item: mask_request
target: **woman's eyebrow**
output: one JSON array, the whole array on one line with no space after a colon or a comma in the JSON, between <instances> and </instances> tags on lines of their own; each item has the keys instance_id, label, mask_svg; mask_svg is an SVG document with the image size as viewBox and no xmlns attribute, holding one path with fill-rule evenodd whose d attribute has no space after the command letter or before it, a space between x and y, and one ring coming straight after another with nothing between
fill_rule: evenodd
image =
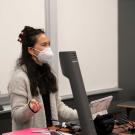
<instances>
[{"instance_id":1,"label":"woman's eyebrow","mask_svg":"<svg viewBox=\"0 0 135 135\"><path fill-rule=\"evenodd\" d=\"M44 45L49 44L50 46L50 41L45 42L41 43L41 45L43 45L46 44Z\"/></svg>"}]
</instances>

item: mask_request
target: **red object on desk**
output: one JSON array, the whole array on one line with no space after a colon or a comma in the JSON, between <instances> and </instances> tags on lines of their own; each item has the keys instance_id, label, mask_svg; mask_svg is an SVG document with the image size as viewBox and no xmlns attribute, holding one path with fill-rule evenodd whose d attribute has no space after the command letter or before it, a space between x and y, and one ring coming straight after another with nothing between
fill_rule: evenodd
<instances>
[{"instance_id":1,"label":"red object on desk","mask_svg":"<svg viewBox=\"0 0 135 135\"><path fill-rule=\"evenodd\" d=\"M20 130L7 133L2 134L4 135L51 135L48 130L47 128L30 128L28 129Z\"/></svg>"}]
</instances>

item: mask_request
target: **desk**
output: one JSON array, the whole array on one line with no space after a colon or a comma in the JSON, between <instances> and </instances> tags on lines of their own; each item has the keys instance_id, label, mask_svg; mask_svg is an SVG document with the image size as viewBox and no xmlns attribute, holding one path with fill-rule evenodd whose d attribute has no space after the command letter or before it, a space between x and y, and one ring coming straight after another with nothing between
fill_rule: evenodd
<instances>
[{"instance_id":1,"label":"desk","mask_svg":"<svg viewBox=\"0 0 135 135\"><path fill-rule=\"evenodd\" d=\"M123 102L117 105L117 107L125 108L128 116L129 116L131 110L134 109L135 109L135 101L125 101L127 102Z\"/></svg>"},{"instance_id":2,"label":"desk","mask_svg":"<svg viewBox=\"0 0 135 135\"><path fill-rule=\"evenodd\" d=\"M123 128L121 128L123 125L120 126L116 126L114 127L113 133L108 135L116 135L117 134L117 135L131 135L131 134L124 133L124 129ZM33 130L33 129L24 129L24 130L19 130L19 131L16 131L16 135L24 135L24 132L26 130L27 132L29 132L29 135L30 135L30 133L33 133L31 131L28 131L28 130ZM70 130L65 128L65 129L64 128L62 129L63 132L68 132ZM56 130L57 129L57 127L50 127L49 129L53 129L53 130ZM6 133L3 134L3 135L10 135L10 134ZM43 135L43 133L38 133L38 135ZM40 130L40 128L35 130ZM80 135L80 133L78 133L77 135ZM37 135L36 133L35 134ZM15 133L14 134L15 135ZM117 133L115 134L115 133ZM42 130L43 130L43 129ZM114 133L114 134L113 134ZM28 135L28 134L27 134Z\"/></svg>"},{"instance_id":3,"label":"desk","mask_svg":"<svg viewBox=\"0 0 135 135\"><path fill-rule=\"evenodd\" d=\"M120 126L115 125L114 128L113 132L118 134L119 135L132 135L129 133L127 133L128 128L132 128L133 127L129 124L124 124L122 125L118 125ZM135 126L135 122L131 122L134 124Z\"/></svg>"}]
</instances>

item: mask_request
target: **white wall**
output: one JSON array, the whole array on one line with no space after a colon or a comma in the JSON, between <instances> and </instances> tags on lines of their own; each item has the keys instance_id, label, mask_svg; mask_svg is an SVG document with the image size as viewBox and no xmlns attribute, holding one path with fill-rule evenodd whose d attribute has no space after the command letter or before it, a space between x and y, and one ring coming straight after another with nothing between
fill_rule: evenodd
<instances>
[{"instance_id":1,"label":"white wall","mask_svg":"<svg viewBox=\"0 0 135 135\"><path fill-rule=\"evenodd\" d=\"M118 55L117 57L118 45L117 40L118 36L117 29L118 25L117 20L118 11L117 6L117 0L57 0L57 9L56 13L57 17L57 26L57 32L58 50L61 51L75 50L77 53L85 85L87 91L97 90L116 87L118 86ZM13 70L17 58L19 57L21 45L17 41L18 35L24 26L27 25L43 28L45 28L45 8L44 0L0 0L0 31L0 60L1 64L0 69L0 89L3 93L7 93L7 85ZM71 94L71 90L69 82L62 74L59 65L58 79L59 81L60 95L66 95Z\"/></svg>"},{"instance_id":2,"label":"white wall","mask_svg":"<svg viewBox=\"0 0 135 135\"><path fill-rule=\"evenodd\" d=\"M2 94L7 93L7 85L15 65L16 59L19 57L21 46L17 40L19 34L25 25L28 25L41 28L45 28L45 12L44 5L45 7L44 0L0 0L0 64L0 89Z\"/></svg>"},{"instance_id":3,"label":"white wall","mask_svg":"<svg viewBox=\"0 0 135 135\"><path fill-rule=\"evenodd\" d=\"M86 91L98 90L102 89L118 87L118 53L117 55L118 49L118 21L117 19L118 15L118 11L117 6L118 8L117 0L57 0L57 13L58 17L57 22L58 26L57 30L58 38L58 51L66 51L75 50L77 53L80 66L86 89ZM67 95L71 94L71 90L69 82L62 74L59 65L59 72L58 76L59 82L60 95Z\"/></svg>"}]
</instances>

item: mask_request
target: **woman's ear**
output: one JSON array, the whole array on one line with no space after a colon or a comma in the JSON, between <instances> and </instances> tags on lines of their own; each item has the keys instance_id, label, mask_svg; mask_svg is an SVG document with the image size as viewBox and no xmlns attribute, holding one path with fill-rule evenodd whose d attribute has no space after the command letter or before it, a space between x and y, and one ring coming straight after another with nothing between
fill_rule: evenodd
<instances>
[{"instance_id":1,"label":"woman's ear","mask_svg":"<svg viewBox=\"0 0 135 135\"><path fill-rule=\"evenodd\" d=\"M34 54L35 56L34 52L34 49L32 47L28 47L28 53L33 56Z\"/></svg>"}]
</instances>

